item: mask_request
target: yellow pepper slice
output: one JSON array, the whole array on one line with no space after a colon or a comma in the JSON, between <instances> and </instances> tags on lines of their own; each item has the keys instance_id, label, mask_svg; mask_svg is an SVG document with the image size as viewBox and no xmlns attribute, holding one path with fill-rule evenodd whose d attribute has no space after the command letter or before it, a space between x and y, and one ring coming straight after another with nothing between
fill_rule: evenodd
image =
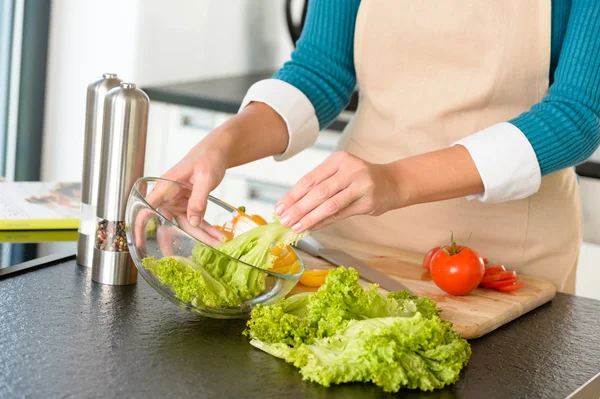
<instances>
[{"instance_id":1,"label":"yellow pepper slice","mask_svg":"<svg viewBox=\"0 0 600 399\"><path fill-rule=\"evenodd\" d=\"M273 267L269 270L273 272L284 274L298 274L301 268L300 260L296 260L296 261L289 265L286 265L277 267Z\"/></svg>"},{"instance_id":2,"label":"yellow pepper slice","mask_svg":"<svg viewBox=\"0 0 600 399\"><path fill-rule=\"evenodd\" d=\"M318 287L324 284L326 277L330 270L329 269L325 270L309 270L305 271L301 277L300 276L299 282L304 285L310 287Z\"/></svg>"},{"instance_id":3,"label":"yellow pepper slice","mask_svg":"<svg viewBox=\"0 0 600 399\"><path fill-rule=\"evenodd\" d=\"M289 265L293 264L297 259L297 258L294 252L290 249L286 248L286 250L279 254L277 259L273 262L273 266L274 268L278 268Z\"/></svg>"},{"instance_id":4,"label":"yellow pepper slice","mask_svg":"<svg viewBox=\"0 0 600 399\"><path fill-rule=\"evenodd\" d=\"M298 259L290 246L285 247L287 248L275 247L270 248L271 254L277 257L273 264L271 270L276 272L288 274L298 273L299 267ZM234 216L232 220L227 222L222 226L214 226L225 234L227 241L231 240L235 236L238 223L243 219L251 220L258 225L263 225L267 224L267 221L259 215L250 215L246 213L246 207L238 207L238 215ZM291 270L296 268L296 271Z\"/></svg>"}]
</instances>

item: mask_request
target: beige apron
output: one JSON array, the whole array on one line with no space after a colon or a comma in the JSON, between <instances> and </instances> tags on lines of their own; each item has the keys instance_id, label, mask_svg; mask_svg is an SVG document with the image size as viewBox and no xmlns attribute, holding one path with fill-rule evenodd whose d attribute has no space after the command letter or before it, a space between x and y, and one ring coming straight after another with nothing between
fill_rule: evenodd
<instances>
[{"instance_id":1,"label":"beige apron","mask_svg":"<svg viewBox=\"0 0 600 399\"><path fill-rule=\"evenodd\" d=\"M355 61L360 97L358 110L342 136L340 147L370 162L383 163L447 147L457 140L499 122L503 122L528 110L547 94L549 81L551 0L469 0L455 1L363 0L357 18L355 37ZM582 219L578 184L572 168L543 177L539 192L525 199L496 204L488 204L464 198L419 205L389 212L379 217L357 216L328 227L327 231L346 237L421 253L449 241L451 229L459 240L471 237L467 243L493 262L529 275L550 279L560 291L574 293L575 273L582 236Z\"/></svg>"}]
</instances>

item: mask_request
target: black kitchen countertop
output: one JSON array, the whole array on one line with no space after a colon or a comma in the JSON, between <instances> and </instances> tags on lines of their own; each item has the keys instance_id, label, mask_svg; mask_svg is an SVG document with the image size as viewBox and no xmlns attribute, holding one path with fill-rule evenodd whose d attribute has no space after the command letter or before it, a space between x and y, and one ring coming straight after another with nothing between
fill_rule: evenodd
<instances>
[{"instance_id":1,"label":"black kitchen countertop","mask_svg":"<svg viewBox=\"0 0 600 399\"><path fill-rule=\"evenodd\" d=\"M327 388L304 380L294 367L251 346L243 335L245 321L205 319L177 307L154 291L140 276L135 286L106 286L91 282L91 270L78 266L72 257L0 279L0 398L38 397L42 398L94 397L105 398L192 397L227 398L318 398L322 397L359 398L388 396L372 384L346 384ZM554 300L485 336L471 341L473 354L459 381L454 386L431 393L401 391L398 396L413 398L565 398L600 372L600 301L558 293ZM596 380L581 391L600 392Z\"/></svg>"},{"instance_id":2,"label":"black kitchen countertop","mask_svg":"<svg viewBox=\"0 0 600 399\"><path fill-rule=\"evenodd\" d=\"M233 114L237 113L247 91L254 82L271 77L275 71L265 71L243 75L169 84L142 88L148 95L151 101L162 102ZM600 163L594 162L586 162L577 166L576 170L579 175L585 177L600 179ZM341 118L332 122L326 129L332 131L342 131L348 122ZM358 102L358 96L355 91L346 110L352 112L356 110Z\"/></svg>"}]
</instances>

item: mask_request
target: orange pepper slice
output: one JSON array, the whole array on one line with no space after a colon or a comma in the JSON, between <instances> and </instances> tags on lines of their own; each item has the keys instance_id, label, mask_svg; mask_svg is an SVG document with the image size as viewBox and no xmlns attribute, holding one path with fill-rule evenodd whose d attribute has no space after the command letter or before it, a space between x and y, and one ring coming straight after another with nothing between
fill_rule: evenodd
<instances>
[{"instance_id":1,"label":"orange pepper slice","mask_svg":"<svg viewBox=\"0 0 600 399\"><path fill-rule=\"evenodd\" d=\"M326 276L331 270L306 270L300 278L299 281L302 284L309 287L318 287L324 284Z\"/></svg>"},{"instance_id":2,"label":"orange pepper slice","mask_svg":"<svg viewBox=\"0 0 600 399\"><path fill-rule=\"evenodd\" d=\"M280 247L275 246L270 248L270 251L272 255L277 256L281 255L284 250L284 249Z\"/></svg>"},{"instance_id":3,"label":"orange pepper slice","mask_svg":"<svg viewBox=\"0 0 600 399\"><path fill-rule=\"evenodd\" d=\"M266 220L259 215L253 215L249 218L259 225L263 225L267 224Z\"/></svg>"},{"instance_id":4,"label":"orange pepper slice","mask_svg":"<svg viewBox=\"0 0 600 399\"><path fill-rule=\"evenodd\" d=\"M251 220L258 225L265 225L269 223L264 218L259 215L248 215L244 209L237 208L238 214L233 217L231 221L226 222L223 227L215 226L225 234L227 240L231 240L235 235L237 224L243 219ZM278 271L274 269L288 268L280 273L289 273L289 270L293 264L299 260L292 250L290 246L288 246L284 249L280 247L274 247L270 248L270 253L279 258L275 260L271 270ZM300 266L298 262L298 271Z\"/></svg>"},{"instance_id":5,"label":"orange pepper slice","mask_svg":"<svg viewBox=\"0 0 600 399\"><path fill-rule=\"evenodd\" d=\"M235 225L239 219L243 217L251 220L255 223L259 225L263 225L267 224L267 221L259 215L249 215L239 208L237 208L239 214L235 216L233 220L234 225L235 227Z\"/></svg>"},{"instance_id":6,"label":"orange pepper slice","mask_svg":"<svg viewBox=\"0 0 600 399\"><path fill-rule=\"evenodd\" d=\"M220 231L224 234L227 241L230 241L232 238L233 240L233 232L226 228L225 227L216 225L215 228Z\"/></svg>"},{"instance_id":7,"label":"orange pepper slice","mask_svg":"<svg viewBox=\"0 0 600 399\"><path fill-rule=\"evenodd\" d=\"M278 267L274 267L270 269L270 271L283 274L296 274L300 271L301 267L299 260L298 260L289 265L287 265Z\"/></svg>"},{"instance_id":8,"label":"orange pepper slice","mask_svg":"<svg viewBox=\"0 0 600 399\"><path fill-rule=\"evenodd\" d=\"M280 267L287 266L293 264L297 259L297 258L294 252L286 248L286 250L281 254L278 257L273 263L273 267L277 268Z\"/></svg>"}]
</instances>

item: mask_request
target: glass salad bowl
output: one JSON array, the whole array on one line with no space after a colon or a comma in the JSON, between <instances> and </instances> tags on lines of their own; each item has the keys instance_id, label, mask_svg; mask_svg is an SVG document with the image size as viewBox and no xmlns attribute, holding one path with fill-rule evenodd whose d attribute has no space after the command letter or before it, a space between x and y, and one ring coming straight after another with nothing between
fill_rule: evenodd
<instances>
[{"instance_id":1,"label":"glass salad bowl","mask_svg":"<svg viewBox=\"0 0 600 399\"><path fill-rule=\"evenodd\" d=\"M126 232L128 248L137 269L150 286L176 305L206 317L217 318L238 318L247 316L255 305L273 303L285 297L297 283L305 269L304 262L290 245L273 246L274 236L290 230L282 227L266 230L266 221L259 216L252 216L210 195L203 222L197 227L191 226L187 219L187 207L192 187L169 180L145 177L136 181L129 195L126 212ZM235 244L237 237L248 242L248 248L254 247L240 255ZM266 240L271 240L271 245L265 245ZM245 232L250 232L243 237L238 237ZM245 239L251 234L250 240Z\"/></svg>"}]
</instances>

